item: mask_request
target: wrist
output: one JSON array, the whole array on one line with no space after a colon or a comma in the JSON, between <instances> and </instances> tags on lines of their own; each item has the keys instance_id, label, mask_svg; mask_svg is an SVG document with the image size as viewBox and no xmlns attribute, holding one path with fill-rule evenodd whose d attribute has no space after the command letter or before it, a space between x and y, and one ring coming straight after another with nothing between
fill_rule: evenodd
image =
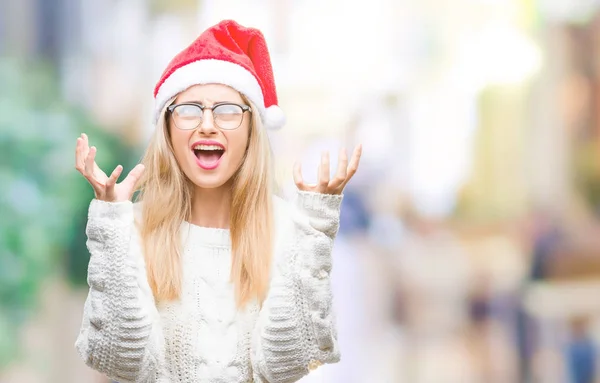
<instances>
[{"instance_id":1,"label":"wrist","mask_svg":"<svg viewBox=\"0 0 600 383\"><path fill-rule=\"evenodd\" d=\"M91 201L88 214L89 218L103 219L107 218L112 220L117 218L126 220L130 218L133 219L133 203L129 200L117 202L107 201L99 199L95 199Z\"/></svg>"},{"instance_id":2,"label":"wrist","mask_svg":"<svg viewBox=\"0 0 600 383\"><path fill-rule=\"evenodd\" d=\"M299 190L297 194L296 205L299 208L303 210L315 213L330 212L338 212L340 211L343 198L343 194L326 194Z\"/></svg>"}]
</instances>

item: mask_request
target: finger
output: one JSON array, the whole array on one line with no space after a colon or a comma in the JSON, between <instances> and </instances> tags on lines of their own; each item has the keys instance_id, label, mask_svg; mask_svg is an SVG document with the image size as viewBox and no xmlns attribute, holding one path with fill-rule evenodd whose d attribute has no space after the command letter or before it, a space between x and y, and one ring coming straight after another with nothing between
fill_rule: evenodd
<instances>
[{"instance_id":1,"label":"finger","mask_svg":"<svg viewBox=\"0 0 600 383\"><path fill-rule=\"evenodd\" d=\"M96 148L95 147L91 147L88 152L86 157L85 158L85 165L84 169L86 175L92 177L93 175L94 165L96 152Z\"/></svg>"},{"instance_id":2,"label":"finger","mask_svg":"<svg viewBox=\"0 0 600 383\"><path fill-rule=\"evenodd\" d=\"M115 185L122 172L123 168L121 165L118 165L113 171L110 176L107 180L106 183L106 187L107 193L111 192Z\"/></svg>"},{"instance_id":3,"label":"finger","mask_svg":"<svg viewBox=\"0 0 600 383\"><path fill-rule=\"evenodd\" d=\"M300 162L296 162L293 167L293 176L294 182L298 189L301 190L305 190L305 186L303 180Z\"/></svg>"},{"instance_id":4,"label":"finger","mask_svg":"<svg viewBox=\"0 0 600 383\"><path fill-rule=\"evenodd\" d=\"M354 175L356 172L358 168L362 151L362 144L359 144L355 149L347 169L347 175L343 185L345 186Z\"/></svg>"},{"instance_id":5,"label":"finger","mask_svg":"<svg viewBox=\"0 0 600 383\"><path fill-rule=\"evenodd\" d=\"M85 160L89 153L89 144L87 134L86 136L83 132L80 138L81 138L81 144L80 148L82 161L81 165L85 166Z\"/></svg>"},{"instance_id":6,"label":"finger","mask_svg":"<svg viewBox=\"0 0 600 383\"><path fill-rule=\"evenodd\" d=\"M79 172L83 172L84 168L84 160L82 154L82 139L80 136L76 141L75 162L75 167Z\"/></svg>"},{"instance_id":7,"label":"finger","mask_svg":"<svg viewBox=\"0 0 600 383\"><path fill-rule=\"evenodd\" d=\"M122 185L129 189L129 193L135 191L133 190L139 180L145 169L145 166L142 164L137 164L129 173L126 178L122 181L121 185Z\"/></svg>"},{"instance_id":8,"label":"finger","mask_svg":"<svg viewBox=\"0 0 600 383\"><path fill-rule=\"evenodd\" d=\"M345 180L347 176L347 172L348 160L346 150L344 147L340 151L337 170L334 179L330 182L329 187L332 188L337 188L341 186Z\"/></svg>"},{"instance_id":9,"label":"finger","mask_svg":"<svg viewBox=\"0 0 600 383\"><path fill-rule=\"evenodd\" d=\"M318 172L318 184L320 191L325 191L329 183L330 175L329 152L326 151L322 153L321 162Z\"/></svg>"}]
</instances>

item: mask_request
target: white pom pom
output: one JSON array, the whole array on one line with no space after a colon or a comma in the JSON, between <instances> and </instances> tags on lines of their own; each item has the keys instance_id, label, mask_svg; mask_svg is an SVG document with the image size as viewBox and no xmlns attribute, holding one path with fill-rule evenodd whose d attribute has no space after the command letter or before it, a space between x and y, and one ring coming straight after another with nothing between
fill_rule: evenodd
<instances>
[{"instance_id":1,"label":"white pom pom","mask_svg":"<svg viewBox=\"0 0 600 383\"><path fill-rule=\"evenodd\" d=\"M276 130L280 129L285 125L286 119L285 115L281 108L276 105L272 105L266 109L265 114L264 124L267 129L272 130Z\"/></svg>"}]
</instances>

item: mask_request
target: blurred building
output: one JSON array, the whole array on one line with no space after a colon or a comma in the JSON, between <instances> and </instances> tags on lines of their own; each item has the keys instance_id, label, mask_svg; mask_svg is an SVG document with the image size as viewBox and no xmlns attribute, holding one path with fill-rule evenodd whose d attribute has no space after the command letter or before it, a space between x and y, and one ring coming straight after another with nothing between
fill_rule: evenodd
<instances>
[{"instance_id":1,"label":"blurred building","mask_svg":"<svg viewBox=\"0 0 600 383\"><path fill-rule=\"evenodd\" d=\"M371 313L378 326L373 331L363 317L340 318L345 347L355 347L344 367L367 361L353 371L359 374L377 373L377 382L392 382L399 375L417 383L450 379L446 372L463 382L513 381L520 356L542 382L570 381L569 365L589 370L590 364L576 357L589 351L597 336L598 307L594 304L600 273L597 212L600 206L600 5L599 1L467 0L441 1L378 0L351 2L339 0L22 0L0 2L0 51L2 58L17 57L49 64L61 84L62 97L88 111L102 127L142 147L151 132L152 88L169 60L208 26L228 17L263 30L271 49L281 104L289 123L281 132L271 133L280 180L293 189L290 174L292 161L301 158L307 180L314 176L320 151L363 143L364 155L359 173L351 186L349 201L362 208L361 228L346 234L335 256L341 266L335 280L338 303L344 313ZM25 359L0 378L10 383L106 381L80 363L71 346L78 324L84 294L58 282L43 292L40 315L24 330ZM545 249L548 233L537 226L549 215L568 242L558 249ZM305 382L340 375L326 367ZM526 343L527 352L519 355L519 347ZM49 303L64 302L59 310Z\"/></svg>"}]
</instances>

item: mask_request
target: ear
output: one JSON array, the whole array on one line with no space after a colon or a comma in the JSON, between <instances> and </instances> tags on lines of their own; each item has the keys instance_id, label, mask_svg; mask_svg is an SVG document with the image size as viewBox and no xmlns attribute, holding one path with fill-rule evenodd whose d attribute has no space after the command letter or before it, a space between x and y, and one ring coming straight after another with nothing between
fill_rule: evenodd
<instances>
[{"instance_id":1,"label":"ear","mask_svg":"<svg viewBox=\"0 0 600 383\"><path fill-rule=\"evenodd\" d=\"M168 111L166 111L164 115L164 125L165 135L169 142L171 142L171 122L170 115Z\"/></svg>"},{"instance_id":2,"label":"ear","mask_svg":"<svg viewBox=\"0 0 600 383\"><path fill-rule=\"evenodd\" d=\"M248 130L247 138L246 153L246 155L248 151L252 140L253 134L253 126L252 122L250 122Z\"/></svg>"},{"instance_id":3,"label":"ear","mask_svg":"<svg viewBox=\"0 0 600 383\"><path fill-rule=\"evenodd\" d=\"M246 152L247 152L251 142L255 133L254 131L255 129L254 119L254 115L252 114L251 113L248 123L247 139Z\"/></svg>"},{"instance_id":4,"label":"ear","mask_svg":"<svg viewBox=\"0 0 600 383\"><path fill-rule=\"evenodd\" d=\"M164 122L165 135L169 140L170 142L171 134L171 114L168 109L168 107L174 104L176 100L175 97L167 102L162 112L163 124Z\"/></svg>"}]
</instances>

